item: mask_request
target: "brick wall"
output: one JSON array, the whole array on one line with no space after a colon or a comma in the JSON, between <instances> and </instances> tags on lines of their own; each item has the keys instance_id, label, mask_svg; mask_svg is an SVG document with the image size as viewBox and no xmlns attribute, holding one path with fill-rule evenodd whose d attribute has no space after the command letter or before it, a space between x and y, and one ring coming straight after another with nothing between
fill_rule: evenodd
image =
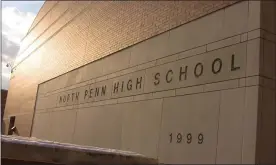
<instances>
[{"instance_id":1,"label":"brick wall","mask_svg":"<svg viewBox=\"0 0 276 165\"><path fill-rule=\"evenodd\" d=\"M46 1L31 27L27 35L23 40L20 50L20 56L23 57L16 60L13 74L12 74L6 108L5 118L7 123L9 115L17 115L15 123L21 136L29 136L30 132L38 84L53 78L57 76L106 56L142 41L173 28L235 3L236 1L158 1L151 2L147 1L104 2L92 1L79 2L81 1L72 2L68 1L64 2Z\"/></svg>"}]
</instances>

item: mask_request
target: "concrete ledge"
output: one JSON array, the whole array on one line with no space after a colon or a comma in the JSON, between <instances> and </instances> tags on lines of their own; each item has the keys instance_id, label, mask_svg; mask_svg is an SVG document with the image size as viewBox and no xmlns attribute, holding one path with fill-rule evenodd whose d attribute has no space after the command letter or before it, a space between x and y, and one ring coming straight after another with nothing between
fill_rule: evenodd
<instances>
[{"instance_id":1,"label":"concrete ledge","mask_svg":"<svg viewBox=\"0 0 276 165\"><path fill-rule=\"evenodd\" d=\"M79 164L77 165L86 164L86 165L93 164L122 164L120 165L129 164L158 164L157 160L143 156L143 155L132 152L118 150L84 146L63 143L59 143L50 141L46 141L34 138L27 138L1 135L2 152L1 157L3 159L7 159L11 160L37 162L37 164L41 163L60 164Z\"/></svg>"}]
</instances>

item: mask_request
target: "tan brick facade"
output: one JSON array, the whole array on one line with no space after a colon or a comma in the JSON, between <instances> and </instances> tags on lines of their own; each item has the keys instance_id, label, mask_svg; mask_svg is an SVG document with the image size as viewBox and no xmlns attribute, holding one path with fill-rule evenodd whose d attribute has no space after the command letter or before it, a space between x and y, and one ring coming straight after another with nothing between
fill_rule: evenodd
<instances>
[{"instance_id":1,"label":"tan brick facade","mask_svg":"<svg viewBox=\"0 0 276 165\"><path fill-rule=\"evenodd\" d=\"M173 28L215 11L237 2L235 1L160 1L151 2L147 1L104 2L96 1L71 2L71 1L58 2L54 1L46 1L32 25L28 33L22 42L20 52L26 59L22 61L19 59L16 60L13 74L11 79L5 116L6 121L10 115L17 115L16 124L20 131L20 136L29 136L35 103L38 84L103 57Z\"/></svg>"},{"instance_id":2,"label":"tan brick facade","mask_svg":"<svg viewBox=\"0 0 276 165\"><path fill-rule=\"evenodd\" d=\"M162 163L204 163L217 164L226 163L245 164L262 163L267 164L275 162L275 107L276 45L276 3L272 1L223 1L160 1L151 2L147 1L105 2L92 1L78 2L52 2L45 3L24 40L21 47L20 53L26 60L17 59L12 77L5 117L7 123L9 115L17 115L15 124L20 136L31 136L49 140L132 151L156 158ZM188 136L193 137L193 143Z\"/></svg>"}]
</instances>

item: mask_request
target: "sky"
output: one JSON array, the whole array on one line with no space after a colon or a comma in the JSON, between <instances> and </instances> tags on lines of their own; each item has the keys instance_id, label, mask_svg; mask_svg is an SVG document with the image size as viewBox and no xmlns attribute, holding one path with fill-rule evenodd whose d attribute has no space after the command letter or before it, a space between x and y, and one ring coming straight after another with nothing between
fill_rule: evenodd
<instances>
[{"instance_id":1,"label":"sky","mask_svg":"<svg viewBox=\"0 0 276 165\"><path fill-rule=\"evenodd\" d=\"M35 17L39 11L44 2L45 1L2 1L2 16L1 20L2 24L2 37L1 35L2 43L2 56L1 54L2 62L2 78L1 89L8 89L11 69L11 67L6 67L7 63L13 63L20 48L20 43L21 39L25 36Z\"/></svg>"}]
</instances>

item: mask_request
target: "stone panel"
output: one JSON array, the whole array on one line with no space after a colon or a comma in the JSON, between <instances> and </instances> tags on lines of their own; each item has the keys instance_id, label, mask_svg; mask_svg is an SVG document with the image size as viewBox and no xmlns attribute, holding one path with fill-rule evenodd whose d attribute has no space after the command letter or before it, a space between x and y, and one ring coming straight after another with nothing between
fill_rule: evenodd
<instances>
[{"instance_id":1,"label":"stone panel","mask_svg":"<svg viewBox=\"0 0 276 165\"><path fill-rule=\"evenodd\" d=\"M117 103L125 103L133 101L134 96L133 98L133 96L129 96L127 97L118 98L117 100Z\"/></svg>"},{"instance_id":2,"label":"stone panel","mask_svg":"<svg viewBox=\"0 0 276 165\"><path fill-rule=\"evenodd\" d=\"M176 29L170 31L170 54L176 53L182 51L196 47L229 37L243 33L248 31L248 1L244 1L237 4L227 8L225 10L221 10L199 19ZM240 19L235 19L238 17Z\"/></svg>"},{"instance_id":3,"label":"stone panel","mask_svg":"<svg viewBox=\"0 0 276 165\"><path fill-rule=\"evenodd\" d=\"M134 96L133 100L135 101L146 100L153 98L152 97L152 93L147 93L149 94L143 94Z\"/></svg>"},{"instance_id":4,"label":"stone panel","mask_svg":"<svg viewBox=\"0 0 276 165\"><path fill-rule=\"evenodd\" d=\"M269 78L274 79L275 79L275 74L276 70L275 65L276 57L276 43L271 42L269 41L263 40L263 58L264 58L263 61L264 65L263 66L263 75Z\"/></svg>"},{"instance_id":5,"label":"stone panel","mask_svg":"<svg viewBox=\"0 0 276 165\"><path fill-rule=\"evenodd\" d=\"M177 60L179 56L179 54L174 54L176 55L173 55L163 58L156 60L156 65L159 65L167 63L172 62Z\"/></svg>"},{"instance_id":6,"label":"stone panel","mask_svg":"<svg viewBox=\"0 0 276 165\"><path fill-rule=\"evenodd\" d=\"M110 80L106 80L108 81L98 82L94 84L91 84L89 92L89 99L91 99L94 101L97 101L109 99L111 98L112 88L113 90L112 85L112 81ZM91 94L90 93L91 91ZM90 97L91 95L91 98Z\"/></svg>"},{"instance_id":7,"label":"stone panel","mask_svg":"<svg viewBox=\"0 0 276 165\"><path fill-rule=\"evenodd\" d=\"M59 93L55 95L50 95L50 97L55 97L56 99L56 103L58 107L63 106L65 106L72 105L78 101L79 95L78 93L73 91L74 90L66 90L66 91Z\"/></svg>"},{"instance_id":8,"label":"stone panel","mask_svg":"<svg viewBox=\"0 0 276 165\"><path fill-rule=\"evenodd\" d=\"M68 79L65 86L63 87L67 86L70 86L75 84L81 82L81 72L79 71L82 71L78 69L76 70L75 70L66 74L68 74Z\"/></svg>"},{"instance_id":9,"label":"stone panel","mask_svg":"<svg viewBox=\"0 0 276 165\"><path fill-rule=\"evenodd\" d=\"M261 80L262 82L262 78L258 76L253 76L251 77L247 77L245 81L246 85L246 86L261 85L262 84Z\"/></svg>"},{"instance_id":10,"label":"stone panel","mask_svg":"<svg viewBox=\"0 0 276 165\"><path fill-rule=\"evenodd\" d=\"M237 79L233 80L231 80L220 82L215 83L207 84L204 85L204 91L210 91L221 90L226 89L237 88L239 85L239 80Z\"/></svg>"},{"instance_id":11,"label":"stone panel","mask_svg":"<svg viewBox=\"0 0 276 165\"><path fill-rule=\"evenodd\" d=\"M249 3L248 1L249 5L248 22L248 31L254 30L260 28L261 26L261 1L249 1Z\"/></svg>"},{"instance_id":12,"label":"stone panel","mask_svg":"<svg viewBox=\"0 0 276 165\"><path fill-rule=\"evenodd\" d=\"M32 130L31 136L34 137L41 139L50 139L51 133L51 126L50 117L50 113L40 113L36 112L34 118Z\"/></svg>"},{"instance_id":13,"label":"stone panel","mask_svg":"<svg viewBox=\"0 0 276 165\"><path fill-rule=\"evenodd\" d=\"M192 49L179 53L179 57L178 58L180 59L185 58L196 55L204 53L207 51L207 46L205 46L207 45L203 46Z\"/></svg>"},{"instance_id":14,"label":"stone panel","mask_svg":"<svg viewBox=\"0 0 276 165\"><path fill-rule=\"evenodd\" d=\"M121 70L129 67L130 55L131 52L130 49L125 49L125 50L117 52L117 53L111 55L107 58L103 59L103 74L107 74Z\"/></svg>"},{"instance_id":15,"label":"stone panel","mask_svg":"<svg viewBox=\"0 0 276 165\"><path fill-rule=\"evenodd\" d=\"M112 79L112 98L122 97L125 96L141 94L142 93L144 89L145 77L145 71L139 71L132 74L128 74L117 78Z\"/></svg>"},{"instance_id":16,"label":"stone panel","mask_svg":"<svg viewBox=\"0 0 276 165\"><path fill-rule=\"evenodd\" d=\"M209 43L213 41L219 40L220 35L219 33L221 30L223 25L224 9L219 11L211 14L206 17L204 17L189 23L184 26L179 27L171 31L170 32L169 40L170 54L172 54L187 50L193 48Z\"/></svg>"},{"instance_id":17,"label":"stone panel","mask_svg":"<svg viewBox=\"0 0 276 165\"><path fill-rule=\"evenodd\" d=\"M249 1L242 1L237 4L232 6L225 9L224 19L223 26L223 30L219 32L222 33L223 38L228 37L246 32L248 31L248 21L249 5Z\"/></svg>"},{"instance_id":18,"label":"stone panel","mask_svg":"<svg viewBox=\"0 0 276 165\"><path fill-rule=\"evenodd\" d=\"M40 84L38 86L38 90L37 94L40 95L42 95L46 93L45 88L46 84L45 86L45 83Z\"/></svg>"},{"instance_id":19,"label":"stone panel","mask_svg":"<svg viewBox=\"0 0 276 165\"><path fill-rule=\"evenodd\" d=\"M39 110L43 110L56 107L57 106L57 102L58 96L57 94L51 94L53 95L43 96L38 96L37 99L36 103L35 107L36 105L35 109Z\"/></svg>"},{"instance_id":20,"label":"stone panel","mask_svg":"<svg viewBox=\"0 0 276 165\"><path fill-rule=\"evenodd\" d=\"M245 33L241 35L241 42L244 42L248 40L248 33Z\"/></svg>"},{"instance_id":21,"label":"stone panel","mask_svg":"<svg viewBox=\"0 0 276 165\"><path fill-rule=\"evenodd\" d=\"M153 61L139 65L135 67L137 71L138 70L141 70L153 67L156 65L157 61ZM123 73L129 73L127 71ZM132 69L131 70L132 72Z\"/></svg>"},{"instance_id":22,"label":"stone panel","mask_svg":"<svg viewBox=\"0 0 276 165\"><path fill-rule=\"evenodd\" d=\"M159 138L160 124L161 120L162 102L161 98L156 100L142 101L124 104L118 105L120 109L122 109L123 113L122 126L122 150L126 150L135 152L140 153L149 157L157 158L157 151Z\"/></svg>"},{"instance_id":23,"label":"stone panel","mask_svg":"<svg viewBox=\"0 0 276 165\"><path fill-rule=\"evenodd\" d=\"M257 86L254 86L250 87L246 87L245 96L245 105L244 114L243 135L242 156L242 164L255 164L256 154L256 150L257 134L258 128L257 124L259 115L258 112L260 95L259 94L259 87Z\"/></svg>"},{"instance_id":24,"label":"stone panel","mask_svg":"<svg viewBox=\"0 0 276 165\"><path fill-rule=\"evenodd\" d=\"M50 113L50 120L47 121L50 122L51 122L50 139L54 141L67 143L71 143L73 142L72 140L75 127L76 111L74 110L66 110L62 111L58 111Z\"/></svg>"},{"instance_id":25,"label":"stone panel","mask_svg":"<svg viewBox=\"0 0 276 165\"><path fill-rule=\"evenodd\" d=\"M276 88L275 89L276 85L275 87L276 83L275 84L276 80L274 80L262 77L261 83L262 81L263 85L262 83L263 86L272 90L275 90Z\"/></svg>"},{"instance_id":26,"label":"stone panel","mask_svg":"<svg viewBox=\"0 0 276 165\"><path fill-rule=\"evenodd\" d=\"M46 106L48 109L53 108L57 106L57 102L58 98L57 96L59 95L55 94L51 94L53 95L49 95L47 101L47 106Z\"/></svg>"},{"instance_id":27,"label":"stone panel","mask_svg":"<svg viewBox=\"0 0 276 165\"><path fill-rule=\"evenodd\" d=\"M152 98L159 98L168 97L175 96L176 92L175 94L175 90L165 90L167 91L155 92L152 94Z\"/></svg>"},{"instance_id":28,"label":"stone panel","mask_svg":"<svg viewBox=\"0 0 276 165\"><path fill-rule=\"evenodd\" d=\"M140 43L139 43L131 48L131 54L130 65L133 66L147 62L166 56L167 56L172 53L169 52L169 32L166 32L155 37Z\"/></svg>"},{"instance_id":29,"label":"stone panel","mask_svg":"<svg viewBox=\"0 0 276 165\"><path fill-rule=\"evenodd\" d=\"M115 105L108 105L106 106L92 107L78 110L76 122L75 127L75 131L73 139L73 143L77 144L86 145L105 148L120 149L121 147L121 142L122 120L122 111L120 107Z\"/></svg>"},{"instance_id":30,"label":"stone panel","mask_svg":"<svg viewBox=\"0 0 276 165\"><path fill-rule=\"evenodd\" d=\"M263 55L262 50L263 52L262 46L263 42L259 38L257 39L251 40L247 42L247 57L246 62L247 60L246 76L250 76L259 75L263 67L262 65Z\"/></svg>"},{"instance_id":31,"label":"stone panel","mask_svg":"<svg viewBox=\"0 0 276 165\"><path fill-rule=\"evenodd\" d=\"M225 80L230 79L240 78L245 76L246 56L246 44L242 42L241 44L232 46L214 51L206 53L201 55L188 58L156 67L152 68L146 70L146 77L144 91L149 92L169 89L189 86Z\"/></svg>"},{"instance_id":32,"label":"stone panel","mask_svg":"<svg viewBox=\"0 0 276 165\"><path fill-rule=\"evenodd\" d=\"M266 88L261 88L262 97L261 106L260 104L261 109L260 124L260 129L259 133L260 135L257 143L258 145L257 150L258 148L257 160L258 158L258 163L263 164L275 164L276 159L275 161L276 149L275 147L276 143L276 123L275 94L275 90L271 90Z\"/></svg>"},{"instance_id":33,"label":"stone panel","mask_svg":"<svg viewBox=\"0 0 276 165\"><path fill-rule=\"evenodd\" d=\"M241 164L242 149L243 131L243 126L244 104L245 88L239 88L237 89L225 90L221 92L220 110L219 117L218 143L217 148L217 153L216 164Z\"/></svg>"},{"instance_id":34,"label":"stone panel","mask_svg":"<svg viewBox=\"0 0 276 165\"><path fill-rule=\"evenodd\" d=\"M275 34L276 32L276 5L275 1L271 0L269 1L262 1L261 6L261 25L262 29L266 30L267 31Z\"/></svg>"},{"instance_id":35,"label":"stone panel","mask_svg":"<svg viewBox=\"0 0 276 165\"><path fill-rule=\"evenodd\" d=\"M36 102L36 108L35 106L36 111L43 110L47 109L46 108L45 101L46 103L47 98L45 97L37 97Z\"/></svg>"},{"instance_id":36,"label":"stone panel","mask_svg":"<svg viewBox=\"0 0 276 165\"><path fill-rule=\"evenodd\" d=\"M81 73L82 77L81 80L84 81L89 80L93 78L95 78L102 75L103 73L103 66L104 68L102 60L97 60L99 61L96 61L87 65L83 66L82 70L81 68Z\"/></svg>"},{"instance_id":37,"label":"stone panel","mask_svg":"<svg viewBox=\"0 0 276 165\"><path fill-rule=\"evenodd\" d=\"M241 36L239 35L237 36L236 36L229 38L216 42L212 43L207 45L207 51L210 51L224 47L225 47L236 44L241 42Z\"/></svg>"},{"instance_id":38,"label":"stone panel","mask_svg":"<svg viewBox=\"0 0 276 165\"><path fill-rule=\"evenodd\" d=\"M184 95L196 93L202 93L204 90L204 85L200 85L191 87L176 89L176 95Z\"/></svg>"},{"instance_id":39,"label":"stone panel","mask_svg":"<svg viewBox=\"0 0 276 165\"><path fill-rule=\"evenodd\" d=\"M159 145L158 154L159 161L162 163L179 164L183 163L188 164L192 163L201 164L199 163L213 164L215 163L216 155L217 137L219 114L219 92L211 92L209 93L188 95L186 96L175 97L164 99L163 108L161 129Z\"/></svg>"},{"instance_id":40,"label":"stone panel","mask_svg":"<svg viewBox=\"0 0 276 165\"><path fill-rule=\"evenodd\" d=\"M81 104L89 101L90 87L90 85L83 85L85 86L78 87L76 88L63 91L56 94L50 95L52 97L56 97L56 106L58 107L72 105L77 104Z\"/></svg>"},{"instance_id":41,"label":"stone panel","mask_svg":"<svg viewBox=\"0 0 276 165\"><path fill-rule=\"evenodd\" d=\"M262 34L261 35L262 31L261 29L255 29L257 30L253 30L249 32L248 33L248 40L257 39L255 38L260 38Z\"/></svg>"}]
</instances>

